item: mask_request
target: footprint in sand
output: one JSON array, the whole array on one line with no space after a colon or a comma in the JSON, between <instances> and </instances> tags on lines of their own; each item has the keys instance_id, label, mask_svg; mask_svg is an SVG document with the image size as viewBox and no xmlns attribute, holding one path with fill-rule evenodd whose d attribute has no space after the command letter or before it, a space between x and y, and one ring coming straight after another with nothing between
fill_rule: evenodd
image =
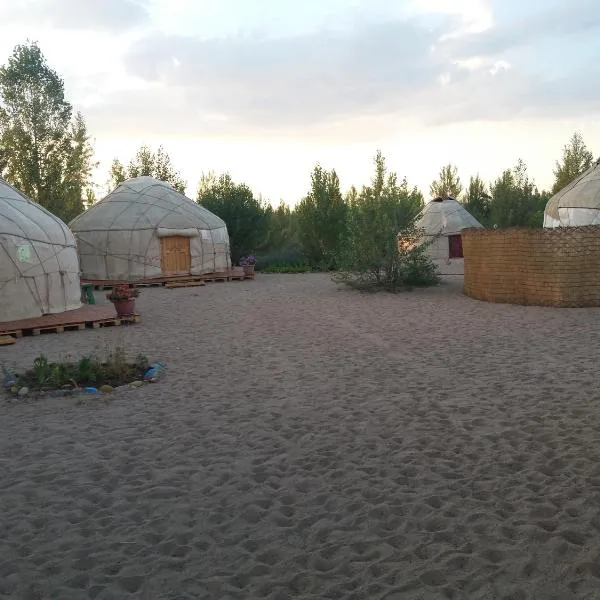
<instances>
[{"instance_id":1,"label":"footprint in sand","mask_svg":"<svg viewBox=\"0 0 600 600\"><path fill-rule=\"evenodd\" d=\"M447 581L445 573L440 570L430 570L425 572L420 576L420 580L426 585L434 587L438 587L444 585Z\"/></svg>"},{"instance_id":2,"label":"footprint in sand","mask_svg":"<svg viewBox=\"0 0 600 600\"><path fill-rule=\"evenodd\" d=\"M261 563L263 563L270 566L274 566L282 560L282 556L280 551L276 549L269 549L256 556L256 560Z\"/></svg>"},{"instance_id":3,"label":"footprint in sand","mask_svg":"<svg viewBox=\"0 0 600 600\"><path fill-rule=\"evenodd\" d=\"M565 540L571 544L579 546L583 546L586 540L586 536L582 532L574 530L565 530L559 533Z\"/></svg>"},{"instance_id":4,"label":"footprint in sand","mask_svg":"<svg viewBox=\"0 0 600 600\"><path fill-rule=\"evenodd\" d=\"M480 554L485 560L491 563L497 564L501 562L505 556L505 554L502 550L491 548L483 550Z\"/></svg>"},{"instance_id":5,"label":"footprint in sand","mask_svg":"<svg viewBox=\"0 0 600 600\"><path fill-rule=\"evenodd\" d=\"M425 526L424 527L426 531L431 532L437 532L441 531L446 530L448 526L448 522L446 520L439 517L434 517L425 522Z\"/></svg>"},{"instance_id":6,"label":"footprint in sand","mask_svg":"<svg viewBox=\"0 0 600 600\"><path fill-rule=\"evenodd\" d=\"M145 576L141 574L133 574L122 575L117 578L117 582L120 587L126 591L133 594L137 592L141 589L143 585L145 580Z\"/></svg>"},{"instance_id":7,"label":"footprint in sand","mask_svg":"<svg viewBox=\"0 0 600 600\"><path fill-rule=\"evenodd\" d=\"M431 496L424 499L424 503L433 508L439 510L443 506L443 502L441 498L438 496L433 495L435 496Z\"/></svg>"}]
</instances>

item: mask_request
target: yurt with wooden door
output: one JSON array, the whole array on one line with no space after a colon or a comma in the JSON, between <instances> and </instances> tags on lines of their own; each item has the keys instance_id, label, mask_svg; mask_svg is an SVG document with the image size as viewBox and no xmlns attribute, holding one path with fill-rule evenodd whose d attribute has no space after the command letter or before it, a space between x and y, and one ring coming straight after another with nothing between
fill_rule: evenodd
<instances>
[{"instance_id":1,"label":"yurt with wooden door","mask_svg":"<svg viewBox=\"0 0 600 600\"><path fill-rule=\"evenodd\" d=\"M231 269L229 238L225 222L202 206L191 200L168 184L150 177L144 176L126 180L104 198L72 221L70 225L77 241L82 279L99 281L116 280L130 281L184 275L199 275Z\"/></svg>"},{"instance_id":2,"label":"yurt with wooden door","mask_svg":"<svg viewBox=\"0 0 600 600\"><path fill-rule=\"evenodd\" d=\"M600 158L591 167L554 195L548 202L545 209L543 226L546 228L600 225Z\"/></svg>"},{"instance_id":3,"label":"yurt with wooden door","mask_svg":"<svg viewBox=\"0 0 600 600\"><path fill-rule=\"evenodd\" d=\"M74 236L65 223L0 178L0 323L10 321L40 317L47 314L54 314L81 308L81 294L78 258Z\"/></svg>"},{"instance_id":4,"label":"yurt with wooden door","mask_svg":"<svg viewBox=\"0 0 600 600\"><path fill-rule=\"evenodd\" d=\"M416 226L424 231L423 243L431 243L427 251L430 257L438 267L441 274L450 275L464 275L464 262L461 233L463 229L474 227L481 228L483 227L464 207L460 202L450 197L438 197L426 204L416 222Z\"/></svg>"}]
</instances>

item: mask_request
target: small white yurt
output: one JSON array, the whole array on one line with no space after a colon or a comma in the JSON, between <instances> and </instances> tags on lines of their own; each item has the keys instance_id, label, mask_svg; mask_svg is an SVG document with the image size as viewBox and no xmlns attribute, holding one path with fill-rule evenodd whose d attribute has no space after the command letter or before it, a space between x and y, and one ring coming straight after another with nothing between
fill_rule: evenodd
<instances>
[{"instance_id":1,"label":"small white yurt","mask_svg":"<svg viewBox=\"0 0 600 600\"><path fill-rule=\"evenodd\" d=\"M450 197L438 197L426 204L416 222L416 226L424 231L423 243L432 243L428 248L428 255L438 267L441 274L446 275L464 275L464 263L461 233L463 229L474 227L481 228L483 227L464 207L460 202Z\"/></svg>"},{"instance_id":2,"label":"small white yurt","mask_svg":"<svg viewBox=\"0 0 600 600\"><path fill-rule=\"evenodd\" d=\"M74 236L65 223L32 200L28 198L0 178L0 322L32 318L81 308L81 294L78 260Z\"/></svg>"},{"instance_id":3,"label":"small white yurt","mask_svg":"<svg viewBox=\"0 0 600 600\"><path fill-rule=\"evenodd\" d=\"M181 275L196 275L229 270L231 266L228 232L224 221L168 184L147 176L126 180L104 198L72 221L70 226L76 237L83 280L134 280Z\"/></svg>"},{"instance_id":4,"label":"small white yurt","mask_svg":"<svg viewBox=\"0 0 600 600\"><path fill-rule=\"evenodd\" d=\"M545 209L543 226L547 228L595 225L600 224L600 160L597 160L591 167L552 197L548 202Z\"/></svg>"}]
</instances>

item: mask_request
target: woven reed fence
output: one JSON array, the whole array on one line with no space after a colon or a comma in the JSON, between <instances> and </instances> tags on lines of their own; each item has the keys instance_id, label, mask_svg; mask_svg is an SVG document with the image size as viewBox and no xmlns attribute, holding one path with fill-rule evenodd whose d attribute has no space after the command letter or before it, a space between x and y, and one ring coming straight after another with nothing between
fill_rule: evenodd
<instances>
[{"instance_id":1,"label":"woven reed fence","mask_svg":"<svg viewBox=\"0 0 600 600\"><path fill-rule=\"evenodd\" d=\"M491 302L562 307L579 307L600 306L600 226L587 226L550 229L528 229L516 228L492 230L478 229L466 229L462 231L464 262L464 293L470 297Z\"/></svg>"}]
</instances>

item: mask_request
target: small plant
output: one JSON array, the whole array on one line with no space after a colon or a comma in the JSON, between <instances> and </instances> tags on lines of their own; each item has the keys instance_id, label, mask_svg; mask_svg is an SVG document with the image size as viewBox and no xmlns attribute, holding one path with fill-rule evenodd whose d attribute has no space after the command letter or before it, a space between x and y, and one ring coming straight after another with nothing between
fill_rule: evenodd
<instances>
[{"instance_id":1,"label":"small plant","mask_svg":"<svg viewBox=\"0 0 600 600\"><path fill-rule=\"evenodd\" d=\"M119 301L126 301L132 298L138 297L140 293L137 288L132 288L127 284L117 284L105 297L112 302Z\"/></svg>"},{"instance_id":2,"label":"small plant","mask_svg":"<svg viewBox=\"0 0 600 600\"><path fill-rule=\"evenodd\" d=\"M139 353L133 361L128 361L125 351L122 347L118 347L107 351L103 361L95 355L83 356L76 362L66 361L49 362L46 356L42 355L35 359L32 368L20 374L11 374L10 390L15 393L23 387L41 391L68 388L108 385L115 387L143 379L144 375L151 365L145 355Z\"/></svg>"},{"instance_id":3,"label":"small plant","mask_svg":"<svg viewBox=\"0 0 600 600\"><path fill-rule=\"evenodd\" d=\"M284 263L271 263L261 271L267 273L304 273L309 272L313 269L306 263L300 262L296 262L288 263L282 262Z\"/></svg>"},{"instance_id":4,"label":"small plant","mask_svg":"<svg viewBox=\"0 0 600 600\"><path fill-rule=\"evenodd\" d=\"M240 260L240 266L255 266L257 261L256 262L256 258L254 255L250 255L246 257L242 257Z\"/></svg>"}]
</instances>

